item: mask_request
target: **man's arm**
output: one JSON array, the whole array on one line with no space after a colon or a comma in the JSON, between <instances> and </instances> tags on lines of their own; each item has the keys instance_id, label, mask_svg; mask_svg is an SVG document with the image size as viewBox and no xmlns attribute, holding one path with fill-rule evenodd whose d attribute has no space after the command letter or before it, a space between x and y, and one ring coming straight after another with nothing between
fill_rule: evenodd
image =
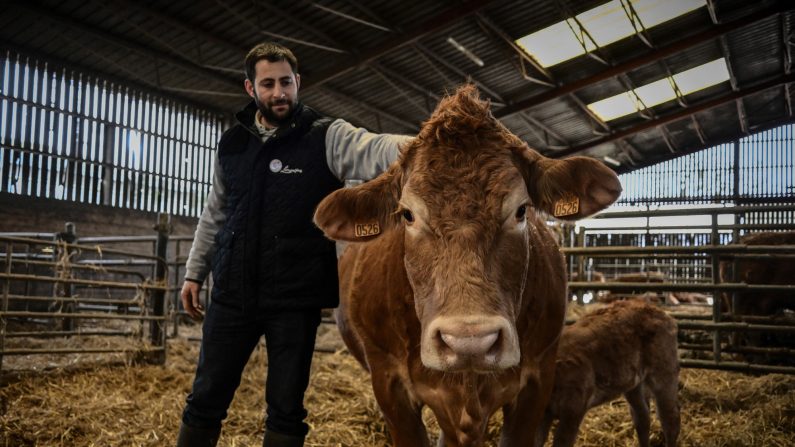
<instances>
[{"instance_id":1,"label":"man's arm","mask_svg":"<svg viewBox=\"0 0 795 447\"><path fill-rule=\"evenodd\" d=\"M223 176L216 152L214 159L214 168L213 181L205 207L200 218L194 235L194 239L186 265L185 281L182 289L181 296L184 308L194 319L201 319L203 307L199 299L199 294L201 287L211 268L210 262L215 251L215 236L228 217L223 212L226 196L226 191L223 181Z\"/></svg>"},{"instance_id":2,"label":"man's arm","mask_svg":"<svg viewBox=\"0 0 795 447\"><path fill-rule=\"evenodd\" d=\"M413 137L402 135L372 133L362 128L358 128L341 119L336 119L328 128L325 141L326 145L326 156L329 167L336 177L342 181L349 180L370 180L386 170L390 164L397 159L400 147Z\"/></svg>"}]
</instances>

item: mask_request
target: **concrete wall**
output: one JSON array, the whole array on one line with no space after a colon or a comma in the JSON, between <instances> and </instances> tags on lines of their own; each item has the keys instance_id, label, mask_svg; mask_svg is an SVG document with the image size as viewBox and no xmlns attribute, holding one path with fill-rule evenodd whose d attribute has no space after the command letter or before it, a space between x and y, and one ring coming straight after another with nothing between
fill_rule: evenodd
<instances>
[{"instance_id":1,"label":"concrete wall","mask_svg":"<svg viewBox=\"0 0 795 447\"><path fill-rule=\"evenodd\" d=\"M78 238L95 237L141 236L156 237L157 233L154 227L157 222L157 214L102 206L0 193L0 233L18 232L31 233L56 233L64 231L65 222L74 222ZM184 263L191 245L190 240L177 243L176 236L188 236L192 238L198 219L181 216L171 216L172 231L167 256L169 260ZM145 242L102 244L102 251L84 250L78 259L127 259L126 255L110 253L109 249L150 256L154 254L154 242ZM11 293L31 295L51 295L51 283L38 283L14 282ZM38 267L21 264L12 268L12 273L31 274L49 276L53 275L51 267ZM172 287L180 287L185 267L169 265L168 278ZM116 277L111 274L96 274L83 272L76 275L84 279L129 281L130 277ZM44 246L17 244L12 250L15 254L25 252L41 255ZM152 267L127 268L140 270L147 278L153 275ZM113 297L126 298L133 292L114 290ZM95 293L91 290L81 289L78 293L82 296L91 297ZM86 246L97 246L94 242L77 241ZM97 289L101 297L109 293L103 289ZM0 245L0 252L5 252L5 245ZM0 262L4 267L4 257Z\"/></svg>"},{"instance_id":2,"label":"concrete wall","mask_svg":"<svg viewBox=\"0 0 795 447\"><path fill-rule=\"evenodd\" d=\"M96 205L91 205L51 199L35 198L5 193L0 193L0 232L31 232L54 233L63 231L65 222L75 223L78 237L99 236L151 236L157 234L153 228L157 221L157 214ZM198 218L179 216L171 216L171 222L173 229L172 235L193 235Z\"/></svg>"}]
</instances>

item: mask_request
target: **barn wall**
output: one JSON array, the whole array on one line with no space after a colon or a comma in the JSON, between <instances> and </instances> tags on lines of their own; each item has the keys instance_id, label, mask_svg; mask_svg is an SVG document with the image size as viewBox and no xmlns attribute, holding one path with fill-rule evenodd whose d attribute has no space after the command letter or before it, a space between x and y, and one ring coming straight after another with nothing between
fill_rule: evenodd
<instances>
[{"instance_id":1,"label":"barn wall","mask_svg":"<svg viewBox=\"0 0 795 447\"><path fill-rule=\"evenodd\" d=\"M32 232L53 233L63 231L65 222L75 223L78 237L99 236L152 236L156 234L153 226L157 220L157 213L130 210L117 208L10 194L0 193L0 232ZM184 216L172 216L173 235L193 235L198 218Z\"/></svg>"}]
</instances>

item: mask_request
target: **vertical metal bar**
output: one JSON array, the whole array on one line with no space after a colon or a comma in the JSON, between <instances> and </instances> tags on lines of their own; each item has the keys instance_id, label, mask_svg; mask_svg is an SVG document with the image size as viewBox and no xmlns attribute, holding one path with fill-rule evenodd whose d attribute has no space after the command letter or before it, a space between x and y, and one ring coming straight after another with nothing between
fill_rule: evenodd
<instances>
[{"instance_id":1,"label":"vertical metal bar","mask_svg":"<svg viewBox=\"0 0 795 447\"><path fill-rule=\"evenodd\" d=\"M63 111L66 109L67 99L66 76L66 70L61 68L54 83L58 86L58 94L53 99L58 101L56 106L58 110L57 114L58 120L56 140L56 148L55 152L59 155L55 159L55 190L53 196L57 199L65 200L66 189L65 182L67 162L64 158L67 149L66 142L68 138L66 131L66 115Z\"/></svg>"},{"instance_id":2,"label":"vertical metal bar","mask_svg":"<svg viewBox=\"0 0 795 447\"><path fill-rule=\"evenodd\" d=\"M156 263L155 278L156 283L165 285L167 280L166 276L167 268L167 249L169 236L171 229L170 220L170 216L161 212L158 216L157 233L157 240L155 250L155 254L158 258ZM160 319L158 320L152 320L150 324L150 339L153 346L161 347L165 348L166 319ZM152 290L152 312L154 316L161 317L165 315L165 308L164 304L165 290L163 289ZM157 353L152 360L156 364L165 364L165 349Z\"/></svg>"},{"instance_id":3,"label":"vertical metal bar","mask_svg":"<svg viewBox=\"0 0 795 447\"><path fill-rule=\"evenodd\" d=\"M181 267L181 239L176 239L175 244L174 256L173 283L171 287L173 291L170 298L171 302L170 307L173 312L172 327L172 337L177 337L179 334L179 326L180 290L179 283Z\"/></svg>"},{"instance_id":4,"label":"vertical metal bar","mask_svg":"<svg viewBox=\"0 0 795 447\"><path fill-rule=\"evenodd\" d=\"M201 117L202 112L194 109L191 118L192 134L192 140L190 148L190 163L188 167L189 203L189 208L185 214L189 216L195 216L197 213L196 209L198 202L198 187L199 183L198 172L199 138L200 137Z\"/></svg>"},{"instance_id":5,"label":"vertical metal bar","mask_svg":"<svg viewBox=\"0 0 795 447\"><path fill-rule=\"evenodd\" d=\"M584 261L585 255L582 254L577 257L577 267L578 281L583 281L584 275ZM577 238L577 242L578 246L585 248L586 244L585 228L580 226ZM582 297L583 293L578 293L577 298L577 303L584 304ZM567 295L567 301L569 298Z\"/></svg>"},{"instance_id":6,"label":"vertical metal bar","mask_svg":"<svg viewBox=\"0 0 795 447\"><path fill-rule=\"evenodd\" d=\"M7 191L7 174L8 164L7 160L8 154L8 150L4 147L5 142L4 140L0 142L0 192L4 192ZM4 92L8 91L8 85L10 73L9 71L10 55L10 51L6 51L0 61L0 88ZM6 98L0 101L0 118L6 118L7 120L9 102ZM0 123L0 127L7 128L6 123Z\"/></svg>"},{"instance_id":7,"label":"vertical metal bar","mask_svg":"<svg viewBox=\"0 0 795 447\"><path fill-rule=\"evenodd\" d=\"M146 169L147 177L147 193L146 191L147 203L146 208L148 212L156 211L153 203L155 194L154 179L153 173L156 154L155 148L157 139L158 107L157 98L153 97L150 101L149 108L150 112L149 129L149 134L147 150L147 165Z\"/></svg>"},{"instance_id":8,"label":"vertical metal bar","mask_svg":"<svg viewBox=\"0 0 795 447\"><path fill-rule=\"evenodd\" d=\"M713 333L713 351L714 361L718 364L721 360L721 332L716 329ZM720 290L716 289L713 292L713 320L716 324L721 321ZM716 211L711 214L711 245L719 245L718 226L718 216ZM719 255L716 253L711 253L712 269L711 273L712 285L719 284Z\"/></svg>"},{"instance_id":9,"label":"vertical metal bar","mask_svg":"<svg viewBox=\"0 0 795 447\"><path fill-rule=\"evenodd\" d=\"M41 97L40 90L41 78L40 74L39 61L35 60L31 75L32 79L31 83L32 87L31 102L33 105L31 109L31 133L30 148L36 153L32 158L32 163L31 167L32 175L31 179L32 185L32 195L36 197L43 197L42 180L43 158L42 153L44 149L43 141L44 127L42 124L46 111L37 105Z\"/></svg>"},{"instance_id":10,"label":"vertical metal bar","mask_svg":"<svg viewBox=\"0 0 795 447\"><path fill-rule=\"evenodd\" d=\"M76 92L76 102L73 128L74 136L73 151L74 159L72 163L73 179L71 196L73 201L83 202L83 184L84 178L83 173L85 169L84 152L84 143L86 136L85 127L86 119L85 115L86 99L86 91L83 73L80 73L74 88Z\"/></svg>"},{"instance_id":11,"label":"vertical metal bar","mask_svg":"<svg viewBox=\"0 0 795 447\"><path fill-rule=\"evenodd\" d=\"M6 258L5 259L5 268L6 278L3 287L2 310L2 317L0 317L0 371L2 371L3 355L5 348L5 339L7 327L7 320L5 315L8 310L11 276L10 278L11 271L13 246L11 242L7 242L5 245Z\"/></svg>"},{"instance_id":12,"label":"vertical metal bar","mask_svg":"<svg viewBox=\"0 0 795 447\"><path fill-rule=\"evenodd\" d=\"M13 63L11 72L10 93L11 100L9 105L10 113L7 111L10 121L7 127L7 140L13 147L19 138L19 130L22 128L19 122L19 106L17 98L19 98L19 83L20 75L19 71L20 57L17 54ZM9 160L8 192L13 191L16 195L20 192L18 186L19 166L18 168L20 154L17 150L9 149Z\"/></svg>"},{"instance_id":13,"label":"vertical metal bar","mask_svg":"<svg viewBox=\"0 0 795 447\"><path fill-rule=\"evenodd\" d=\"M32 168L34 156L33 152L32 135L34 134L35 116L35 109L25 104L21 104L21 118L22 126L20 130L20 146L29 150L22 154L22 190L24 195L33 196L34 192L32 177ZM26 56L22 70L23 75L22 84L22 100L29 101L32 96L32 86L30 69L30 58Z\"/></svg>"}]
</instances>

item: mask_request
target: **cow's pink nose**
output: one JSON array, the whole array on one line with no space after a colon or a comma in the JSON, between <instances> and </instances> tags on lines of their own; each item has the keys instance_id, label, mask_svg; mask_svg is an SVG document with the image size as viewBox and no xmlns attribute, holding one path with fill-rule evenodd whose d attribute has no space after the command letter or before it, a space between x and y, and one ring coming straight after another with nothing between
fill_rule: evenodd
<instances>
[{"instance_id":1,"label":"cow's pink nose","mask_svg":"<svg viewBox=\"0 0 795 447\"><path fill-rule=\"evenodd\" d=\"M475 334L455 335L451 333L440 332L441 340L455 353L459 355L480 356L484 355L493 347L499 336L499 331L494 331L485 333Z\"/></svg>"},{"instance_id":2,"label":"cow's pink nose","mask_svg":"<svg viewBox=\"0 0 795 447\"><path fill-rule=\"evenodd\" d=\"M474 314L462 316L439 316L430 321L424 330L421 345L421 360L426 367L443 371L455 371L466 370L483 372L509 368L518 364L520 353L515 327L509 320L504 317L495 315L491 316Z\"/></svg>"}]
</instances>

